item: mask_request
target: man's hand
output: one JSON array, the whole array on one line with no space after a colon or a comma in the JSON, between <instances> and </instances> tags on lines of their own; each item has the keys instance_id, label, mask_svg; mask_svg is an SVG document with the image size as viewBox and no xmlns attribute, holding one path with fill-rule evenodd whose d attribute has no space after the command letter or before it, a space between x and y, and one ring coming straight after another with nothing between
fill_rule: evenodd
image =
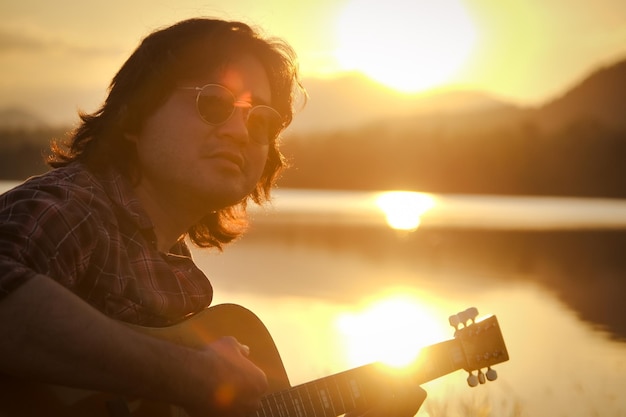
<instances>
[{"instance_id":1,"label":"man's hand","mask_svg":"<svg viewBox=\"0 0 626 417\"><path fill-rule=\"evenodd\" d=\"M261 397L268 388L267 378L263 371L250 361L247 357L250 349L232 337L223 337L212 343L203 351L210 359L213 364L211 374L206 376L213 384L212 391L206 394L206 403L198 407L187 409L188 413L193 416L203 416L217 414L221 416L244 416L258 409Z\"/></svg>"},{"instance_id":2,"label":"man's hand","mask_svg":"<svg viewBox=\"0 0 626 417\"><path fill-rule=\"evenodd\" d=\"M0 301L0 371L4 374L44 383L119 394L123 397L147 399L182 406L193 416L243 416L256 409L268 385L266 375L246 357L249 350L232 337L221 338L201 349L196 349L144 334L107 317L52 279L42 276L35 276Z\"/></svg>"}]
</instances>

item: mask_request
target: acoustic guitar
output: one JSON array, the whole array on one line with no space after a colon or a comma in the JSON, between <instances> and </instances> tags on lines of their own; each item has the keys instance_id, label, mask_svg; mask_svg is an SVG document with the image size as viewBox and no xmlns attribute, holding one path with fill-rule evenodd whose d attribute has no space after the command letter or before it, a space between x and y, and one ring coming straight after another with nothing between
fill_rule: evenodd
<instances>
[{"instance_id":1,"label":"acoustic guitar","mask_svg":"<svg viewBox=\"0 0 626 417\"><path fill-rule=\"evenodd\" d=\"M385 382L391 369L381 364L369 364L333 375L292 387L277 349L269 332L256 315L240 306L229 303L212 307L177 325L161 328L133 327L138 331L191 347L200 347L223 336L233 336L250 348L249 358L267 374L269 385L268 394L262 398L261 407L252 417L333 417L374 404L389 385ZM122 417L164 417L187 416L182 407L136 398L123 398L110 394L42 384L0 376L0 416L23 417ZM510 359L495 315L476 322L477 311L474 307L450 317L450 324L455 327L455 338L420 349L417 361L406 368L415 384L421 384L461 369L470 372L467 381L470 386L475 386L498 377L491 366Z\"/></svg>"}]
</instances>

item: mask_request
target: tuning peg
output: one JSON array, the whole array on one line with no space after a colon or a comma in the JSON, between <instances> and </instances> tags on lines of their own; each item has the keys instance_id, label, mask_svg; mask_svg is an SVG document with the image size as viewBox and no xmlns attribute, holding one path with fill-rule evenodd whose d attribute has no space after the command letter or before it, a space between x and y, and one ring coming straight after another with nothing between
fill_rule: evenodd
<instances>
[{"instance_id":1,"label":"tuning peg","mask_svg":"<svg viewBox=\"0 0 626 417\"><path fill-rule=\"evenodd\" d=\"M458 330L461 321L458 315L451 315L449 318L449 322L451 326Z\"/></svg>"},{"instance_id":2,"label":"tuning peg","mask_svg":"<svg viewBox=\"0 0 626 417\"><path fill-rule=\"evenodd\" d=\"M474 323L476 318L478 315L478 310L474 307L470 307L470 308L449 317L449 322L451 326L458 330L461 324L464 326L468 326L469 324Z\"/></svg>"},{"instance_id":3,"label":"tuning peg","mask_svg":"<svg viewBox=\"0 0 626 417\"><path fill-rule=\"evenodd\" d=\"M484 373L480 370L478 370L477 374L478 382L481 384L485 384L486 382L486 378Z\"/></svg>"},{"instance_id":4,"label":"tuning peg","mask_svg":"<svg viewBox=\"0 0 626 417\"><path fill-rule=\"evenodd\" d=\"M470 387L475 387L478 385L479 381L478 382L478 377L470 372L468 378L467 377L467 382Z\"/></svg>"},{"instance_id":5,"label":"tuning peg","mask_svg":"<svg viewBox=\"0 0 626 417\"><path fill-rule=\"evenodd\" d=\"M458 313L458 315L461 319L466 326L470 320L473 324L478 315L478 311L476 307L471 307L462 312Z\"/></svg>"},{"instance_id":6,"label":"tuning peg","mask_svg":"<svg viewBox=\"0 0 626 417\"><path fill-rule=\"evenodd\" d=\"M496 371L490 367L489 367L486 373L486 376L489 381L493 381L496 380L498 376Z\"/></svg>"}]
</instances>

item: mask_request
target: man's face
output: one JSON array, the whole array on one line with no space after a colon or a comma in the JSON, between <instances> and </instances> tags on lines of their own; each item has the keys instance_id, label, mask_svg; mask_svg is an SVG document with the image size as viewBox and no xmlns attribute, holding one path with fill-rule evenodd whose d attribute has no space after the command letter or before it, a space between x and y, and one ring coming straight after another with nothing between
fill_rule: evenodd
<instances>
[{"instance_id":1,"label":"man's face","mask_svg":"<svg viewBox=\"0 0 626 417\"><path fill-rule=\"evenodd\" d=\"M254 189L263 171L267 158L269 146L251 141L245 122L244 110L238 108L225 123L215 126L209 125L202 120L196 108L196 90L179 88L173 91L167 100L145 121L139 134L128 137L136 143L141 174L140 191L161 204L175 204L179 209L190 210L201 215L239 202ZM206 84L219 84L230 90L237 100L249 102L253 105L263 104L271 105L272 96L267 74L258 60L250 56L243 56L216 73L192 83L181 84L180 87L200 87Z\"/></svg>"}]
</instances>

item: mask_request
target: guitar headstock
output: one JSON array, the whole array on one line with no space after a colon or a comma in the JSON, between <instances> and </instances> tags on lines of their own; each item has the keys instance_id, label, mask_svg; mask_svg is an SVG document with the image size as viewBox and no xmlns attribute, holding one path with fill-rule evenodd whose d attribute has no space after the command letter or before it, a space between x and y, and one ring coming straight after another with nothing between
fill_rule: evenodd
<instances>
[{"instance_id":1,"label":"guitar headstock","mask_svg":"<svg viewBox=\"0 0 626 417\"><path fill-rule=\"evenodd\" d=\"M508 360L509 358L502 334L496 316L491 316L476 322L478 311L474 306L464 311L450 317L449 322L455 329L455 339L459 342L464 358L464 369L470 373L467 379L468 384L473 387L479 384L484 384L487 380L491 381L497 379L497 373L491 366Z\"/></svg>"}]
</instances>

